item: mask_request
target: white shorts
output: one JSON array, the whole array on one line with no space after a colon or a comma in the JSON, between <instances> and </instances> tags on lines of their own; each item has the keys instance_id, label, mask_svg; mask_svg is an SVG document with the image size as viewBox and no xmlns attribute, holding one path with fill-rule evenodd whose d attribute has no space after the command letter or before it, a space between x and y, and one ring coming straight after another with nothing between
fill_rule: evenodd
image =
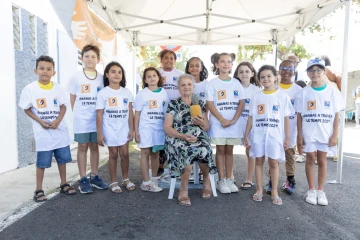
<instances>
[{"instance_id":1,"label":"white shorts","mask_svg":"<svg viewBox=\"0 0 360 240\"><path fill-rule=\"evenodd\" d=\"M333 156L337 155L337 146L329 147L327 142L326 144L317 142L311 142L309 143L305 143L305 145L303 151L306 152L313 152L318 151L325 152L329 153L329 156Z\"/></svg>"},{"instance_id":2,"label":"white shorts","mask_svg":"<svg viewBox=\"0 0 360 240\"><path fill-rule=\"evenodd\" d=\"M283 148L283 144L282 144L277 141L272 141L268 139L265 143L266 137L265 135L261 143L252 143L250 151L250 157L254 158L259 157L265 156L278 161L280 162L284 162L285 160L285 152Z\"/></svg>"}]
</instances>

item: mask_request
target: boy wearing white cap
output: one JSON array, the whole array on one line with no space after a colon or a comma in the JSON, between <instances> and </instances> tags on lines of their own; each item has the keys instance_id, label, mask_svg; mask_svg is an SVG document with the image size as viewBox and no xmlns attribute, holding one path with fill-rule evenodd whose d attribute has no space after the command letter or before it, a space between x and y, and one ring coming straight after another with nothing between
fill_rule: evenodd
<instances>
[{"instance_id":1,"label":"boy wearing white cap","mask_svg":"<svg viewBox=\"0 0 360 240\"><path fill-rule=\"evenodd\" d=\"M306 201L311 204L328 205L328 201L325 194L324 190L327 168L327 163L326 159L327 153L331 148L336 148L339 122L339 112L344 110L344 102L339 92L334 88L327 85L324 80L325 70L325 62L320 58L315 58L308 61L307 68L307 73L312 82L311 85L307 86L300 91L295 100L296 110L298 113L298 142L304 144L304 152L306 152L306 165L305 169L309 187L307 194ZM318 186L317 190L315 189L314 170L314 164L317 157L318 164Z\"/></svg>"}]
</instances>

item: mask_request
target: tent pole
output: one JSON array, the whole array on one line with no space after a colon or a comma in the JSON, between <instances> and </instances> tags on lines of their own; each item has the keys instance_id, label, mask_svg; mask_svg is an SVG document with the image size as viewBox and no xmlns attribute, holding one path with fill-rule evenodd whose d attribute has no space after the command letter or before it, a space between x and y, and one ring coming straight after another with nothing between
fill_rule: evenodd
<instances>
[{"instance_id":1,"label":"tent pole","mask_svg":"<svg viewBox=\"0 0 360 240\"><path fill-rule=\"evenodd\" d=\"M350 10L352 1L350 0L346 0L345 26L344 31L343 55L342 74L342 82L341 87L342 91L341 91L343 99L346 103L347 95L347 90L348 72L348 68L347 64L348 60L348 42L349 24ZM339 140L338 146L339 148L337 167L336 182L338 183L342 183L342 178L343 156L343 136L345 124L345 109L341 112L340 117L340 130L338 138Z\"/></svg>"},{"instance_id":2,"label":"tent pole","mask_svg":"<svg viewBox=\"0 0 360 240\"><path fill-rule=\"evenodd\" d=\"M273 44L273 51L274 65L276 69L277 69L276 65L277 67L277 53L278 47L277 42L273 42L272 46Z\"/></svg>"}]
</instances>

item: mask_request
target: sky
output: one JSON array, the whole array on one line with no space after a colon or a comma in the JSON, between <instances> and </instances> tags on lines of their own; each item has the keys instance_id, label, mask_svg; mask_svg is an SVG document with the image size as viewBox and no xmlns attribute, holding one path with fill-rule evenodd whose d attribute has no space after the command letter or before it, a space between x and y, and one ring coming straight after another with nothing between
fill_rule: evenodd
<instances>
[{"instance_id":1,"label":"sky","mask_svg":"<svg viewBox=\"0 0 360 240\"><path fill-rule=\"evenodd\" d=\"M313 56L324 55L328 55L330 58L335 69L336 69L341 73L342 67L343 42L345 21L345 7L332 14L332 17L326 17L321 21L325 21L326 26L331 26L331 30L322 34L318 33L312 34L308 33L304 35L300 33L296 35L296 41L304 45L309 53ZM360 46L359 42L360 36L360 7L352 6L353 10L351 14L350 23L348 65L348 71L360 70L360 61L358 61L358 56L360 53ZM59 30L64 30L62 25L51 5L49 0L13 0L13 3L27 10L37 16L48 22L52 22ZM238 47L234 46L208 46L194 46L190 47L190 53L194 53L193 55L200 56L209 70L211 66L210 59L211 54L218 52L231 52L236 53ZM254 64L257 68L264 64L274 64L271 55L267 55L263 61L256 61ZM299 65L298 70L303 72L306 68L306 64L307 60L303 60ZM329 39L331 35L335 36L334 40Z\"/></svg>"}]
</instances>

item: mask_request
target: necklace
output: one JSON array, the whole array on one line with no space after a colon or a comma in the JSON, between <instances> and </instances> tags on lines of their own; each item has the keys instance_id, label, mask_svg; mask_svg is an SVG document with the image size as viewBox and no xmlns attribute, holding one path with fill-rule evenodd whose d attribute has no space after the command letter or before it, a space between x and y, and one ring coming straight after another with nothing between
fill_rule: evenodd
<instances>
[{"instance_id":1,"label":"necklace","mask_svg":"<svg viewBox=\"0 0 360 240\"><path fill-rule=\"evenodd\" d=\"M93 80L97 78L97 70L95 70L96 75L95 76L94 78L89 78L86 74L85 69L83 69L83 72L86 78L90 80Z\"/></svg>"}]
</instances>

